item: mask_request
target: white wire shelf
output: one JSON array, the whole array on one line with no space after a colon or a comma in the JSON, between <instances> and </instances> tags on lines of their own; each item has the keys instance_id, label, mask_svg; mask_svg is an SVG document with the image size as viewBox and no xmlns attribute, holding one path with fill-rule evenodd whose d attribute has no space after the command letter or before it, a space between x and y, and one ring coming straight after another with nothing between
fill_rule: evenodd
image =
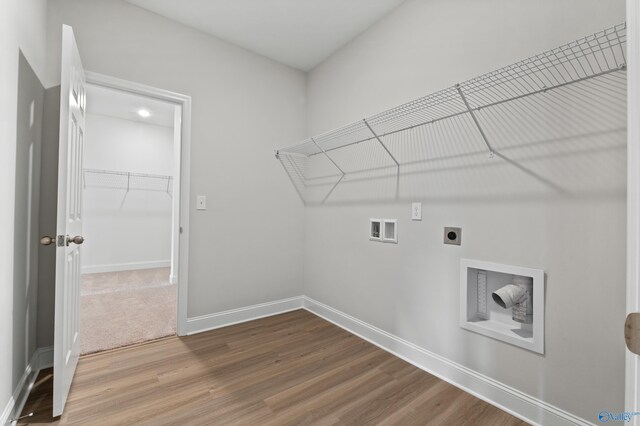
<instances>
[{"instance_id":1,"label":"white wire shelf","mask_svg":"<svg viewBox=\"0 0 640 426\"><path fill-rule=\"evenodd\" d=\"M169 175L151 174L95 169L90 169L84 168L83 179L84 187L107 188L128 191L143 191L164 192L171 196L173 191L173 177Z\"/></svg>"},{"instance_id":2,"label":"white wire shelf","mask_svg":"<svg viewBox=\"0 0 640 426\"><path fill-rule=\"evenodd\" d=\"M368 141L377 141L399 169L401 163L383 142L385 137L411 129L462 116L472 119L489 153L493 155L494 150L476 117L482 110L533 95L544 93L576 83L613 73L626 72L625 46L626 42L626 22L609 28L472 79L339 128L305 140L295 145L276 151L276 155L293 181L306 181L304 159L321 154L327 157L344 178L345 172L333 159L330 152L338 149Z\"/></svg>"}]
</instances>

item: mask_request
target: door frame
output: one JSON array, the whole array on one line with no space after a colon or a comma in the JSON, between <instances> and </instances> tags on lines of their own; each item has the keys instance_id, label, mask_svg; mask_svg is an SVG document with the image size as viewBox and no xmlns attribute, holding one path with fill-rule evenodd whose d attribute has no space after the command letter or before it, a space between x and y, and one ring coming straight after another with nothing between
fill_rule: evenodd
<instances>
[{"instance_id":1,"label":"door frame","mask_svg":"<svg viewBox=\"0 0 640 426\"><path fill-rule=\"evenodd\" d=\"M85 71L86 81L90 84L153 98L179 105L182 109L181 126L181 136L179 142L179 148L173 151L180 156L177 160L178 172L174 178L174 188L178 188L178 192L174 190L174 200L178 199L178 203L174 203L173 228L174 232L172 238L174 249L178 251L177 274L171 275L172 283L177 284L177 336L187 336L188 279L189 241L190 170L191 132L191 97L186 95L89 71Z\"/></svg>"},{"instance_id":2,"label":"door frame","mask_svg":"<svg viewBox=\"0 0 640 426\"><path fill-rule=\"evenodd\" d=\"M627 159L627 274L626 313L640 312L640 53L640 4L635 0L627 0L626 5L627 29ZM625 348L625 411L636 412L640 411L640 356L634 354ZM640 416L634 416L632 421L635 426L640 426ZM623 324L620 324L620 334L622 339Z\"/></svg>"}]
</instances>

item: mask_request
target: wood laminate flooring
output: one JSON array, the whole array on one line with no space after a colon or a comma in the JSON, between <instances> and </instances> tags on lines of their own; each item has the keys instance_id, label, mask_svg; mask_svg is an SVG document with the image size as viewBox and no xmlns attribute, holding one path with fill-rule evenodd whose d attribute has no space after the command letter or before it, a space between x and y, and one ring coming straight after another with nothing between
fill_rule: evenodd
<instances>
[{"instance_id":1,"label":"wood laminate flooring","mask_svg":"<svg viewBox=\"0 0 640 426\"><path fill-rule=\"evenodd\" d=\"M226 425L341 424L356 425L373 424L398 425L520 425L525 423L493 406L423 371L303 309L186 337L171 337L145 344L81 357L63 417L51 419L52 369L42 371L22 413L36 412L34 416L23 420L18 424L103 425L119 424L160 425Z\"/></svg>"}]
</instances>

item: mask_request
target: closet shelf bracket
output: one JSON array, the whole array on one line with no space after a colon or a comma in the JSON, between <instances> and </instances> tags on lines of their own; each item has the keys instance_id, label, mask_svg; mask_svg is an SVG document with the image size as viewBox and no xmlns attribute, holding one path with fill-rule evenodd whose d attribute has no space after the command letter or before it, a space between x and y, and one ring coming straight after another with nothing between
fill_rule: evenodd
<instances>
[{"instance_id":1,"label":"closet shelf bracket","mask_svg":"<svg viewBox=\"0 0 640 426\"><path fill-rule=\"evenodd\" d=\"M494 151L475 114L473 109L470 106L461 88L460 84L456 84L455 87L459 94L467 110L475 124L486 146L489 151L489 158L494 158Z\"/></svg>"},{"instance_id":2,"label":"closet shelf bracket","mask_svg":"<svg viewBox=\"0 0 640 426\"><path fill-rule=\"evenodd\" d=\"M380 138L369 124L366 119L362 119L367 128L369 129L373 136L379 143L391 158L396 165L399 172L400 165L399 163L393 155L385 145Z\"/></svg>"},{"instance_id":3,"label":"closet shelf bracket","mask_svg":"<svg viewBox=\"0 0 640 426\"><path fill-rule=\"evenodd\" d=\"M326 157L340 172L342 176L338 182L338 183L344 178L346 174L338 165L328 154L325 150L325 149L320 146L315 140L314 138L310 138L310 139L317 148L321 150L321 151Z\"/></svg>"}]
</instances>

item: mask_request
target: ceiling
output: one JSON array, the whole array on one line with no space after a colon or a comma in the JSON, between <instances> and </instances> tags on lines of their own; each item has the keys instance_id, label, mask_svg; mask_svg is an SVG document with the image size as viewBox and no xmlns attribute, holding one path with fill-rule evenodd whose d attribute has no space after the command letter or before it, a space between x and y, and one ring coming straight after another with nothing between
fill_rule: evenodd
<instances>
[{"instance_id":1,"label":"ceiling","mask_svg":"<svg viewBox=\"0 0 640 426\"><path fill-rule=\"evenodd\" d=\"M174 113L175 105L170 103L143 96L94 85L87 85L87 113L92 114L96 114L169 127L173 127L174 123ZM151 115L146 118L141 117L137 112L142 109L149 111Z\"/></svg>"},{"instance_id":2,"label":"ceiling","mask_svg":"<svg viewBox=\"0 0 640 426\"><path fill-rule=\"evenodd\" d=\"M125 0L130 3L207 33L300 70L309 71L404 1L405 0L179 0Z\"/></svg>"}]
</instances>

